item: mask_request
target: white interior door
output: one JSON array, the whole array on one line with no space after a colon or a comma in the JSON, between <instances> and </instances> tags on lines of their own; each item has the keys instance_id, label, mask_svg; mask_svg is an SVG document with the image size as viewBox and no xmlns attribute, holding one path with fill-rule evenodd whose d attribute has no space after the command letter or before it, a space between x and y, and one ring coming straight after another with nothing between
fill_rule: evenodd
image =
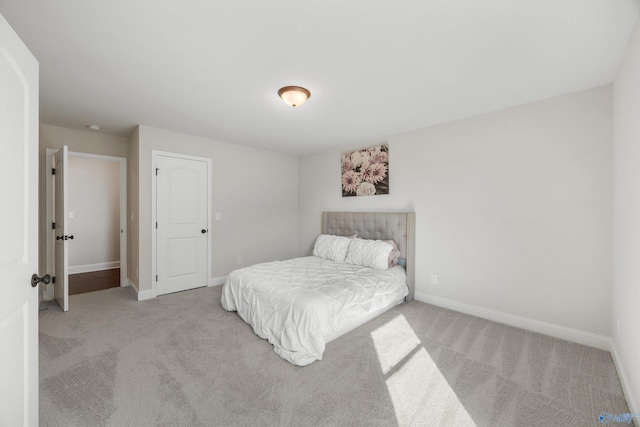
<instances>
[{"instance_id":1,"label":"white interior door","mask_svg":"<svg viewBox=\"0 0 640 427\"><path fill-rule=\"evenodd\" d=\"M68 303L69 296L68 259L68 251L69 237L74 238L69 235L68 218L68 147L64 146L54 154L55 174L54 178L55 182L54 190L55 192L55 221L56 225L55 232L55 271L54 298L65 312L69 310Z\"/></svg>"},{"instance_id":2,"label":"white interior door","mask_svg":"<svg viewBox=\"0 0 640 427\"><path fill-rule=\"evenodd\" d=\"M156 233L157 256L156 265L157 274L156 293L158 295L206 286L207 282L208 239L208 164L204 161L158 155L156 161L156 214L157 218Z\"/></svg>"},{"instance_id":3,"label":"white interior door","mask_svg":"<svg viewBox=\"0 0 640 427\"><path fill-rule=\"evenodd\" d=\"M0 140L3 164L0 168L0 239L0 426L38 426L38 286L31 286L31 275L37 271L38 257L38 63L0 14Z\"/></svg>"}]
</instances>

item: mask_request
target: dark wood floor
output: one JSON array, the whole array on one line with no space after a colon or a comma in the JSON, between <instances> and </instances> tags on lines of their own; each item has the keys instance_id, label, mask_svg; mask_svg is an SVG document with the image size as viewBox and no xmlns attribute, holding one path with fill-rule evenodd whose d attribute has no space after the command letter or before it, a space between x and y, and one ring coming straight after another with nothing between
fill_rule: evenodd
<instances>
[{"instance_id":1,"label":"dark wood floor","mask_svg":"<svg viewBox=\"0 0 640 427\"><path fill-rule=\"evenodd\" d=\"M92 272L75 274L69 275L69 295L79 294L89 292L111 288L120 286L120 268L112 269Z\"/></svg>"}]
</instances>

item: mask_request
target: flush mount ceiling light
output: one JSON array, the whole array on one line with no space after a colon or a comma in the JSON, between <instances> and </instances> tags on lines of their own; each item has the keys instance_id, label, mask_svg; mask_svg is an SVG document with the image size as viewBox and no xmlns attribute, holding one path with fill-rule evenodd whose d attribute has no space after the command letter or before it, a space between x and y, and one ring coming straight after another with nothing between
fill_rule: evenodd
<instances>
[{"instance_id":1,"label":"flush mount ceiling light","mask_svg":"<svg viewBox=\"0 0 640 427\"><path fill-rule=\"evenodd\" d=\"M101 127L97 125L93 124L91 124L86 126L89 130L96 131L100 131L101 129Z\"/></svg>"},{"instance_id":2,"label":"flush mount ceiling light","mask_svg":"<svg viewBox=\"0 0 640 427\"><path fill-rule=\"evenodd\" d=\"M293 107L299 106L306 102L306 101L310 96L310 91L302 87L296 86L287 86L282 88L278 91L278 95L282 98L285 103Z\"/></svg>"}]
</instances>

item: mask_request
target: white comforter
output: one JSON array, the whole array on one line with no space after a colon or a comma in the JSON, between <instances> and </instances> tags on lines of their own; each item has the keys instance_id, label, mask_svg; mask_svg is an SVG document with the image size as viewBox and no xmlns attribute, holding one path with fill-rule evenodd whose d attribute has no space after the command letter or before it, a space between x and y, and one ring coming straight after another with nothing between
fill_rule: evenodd
<instances>
[{"instance_id":1,"label":"white comforter","mask_svg":"<svg viewBox=\"0 0 640 427\"><path fill-rule=\"evenodd\" d=\"M221 302L224 310L237 311L241 318L253 327L254 332L274 345L274 351L283 358L295 365L303 366L321 358L325 348L325 337L358 318L396 302L400 302L408 293L405 270L399 266L386 270L377 270L311 256L289 260L264 263L233 271L229 274L222 290Z\"/></svg>"}]
</instances>

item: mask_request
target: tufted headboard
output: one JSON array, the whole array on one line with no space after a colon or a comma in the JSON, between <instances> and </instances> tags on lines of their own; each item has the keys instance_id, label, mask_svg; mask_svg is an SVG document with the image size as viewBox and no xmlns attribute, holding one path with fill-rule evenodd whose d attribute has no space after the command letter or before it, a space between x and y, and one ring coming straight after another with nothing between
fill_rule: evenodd
<instances>
[{"instance_id":1,"label":"tufted headboard","mask_svg":"<svg viewBox=\"0 0 640 427\"><path fill-rule=\"evenodd\" d=\"M409 302L414 299L415 287L415 213L409 212L382 213L377 212L322 212L322 233L347 236L357 233L359 238L383 240L394 240L401 252L401 256L404 260L409 291L405 301Z\"/></svg>"}]
</instances>

